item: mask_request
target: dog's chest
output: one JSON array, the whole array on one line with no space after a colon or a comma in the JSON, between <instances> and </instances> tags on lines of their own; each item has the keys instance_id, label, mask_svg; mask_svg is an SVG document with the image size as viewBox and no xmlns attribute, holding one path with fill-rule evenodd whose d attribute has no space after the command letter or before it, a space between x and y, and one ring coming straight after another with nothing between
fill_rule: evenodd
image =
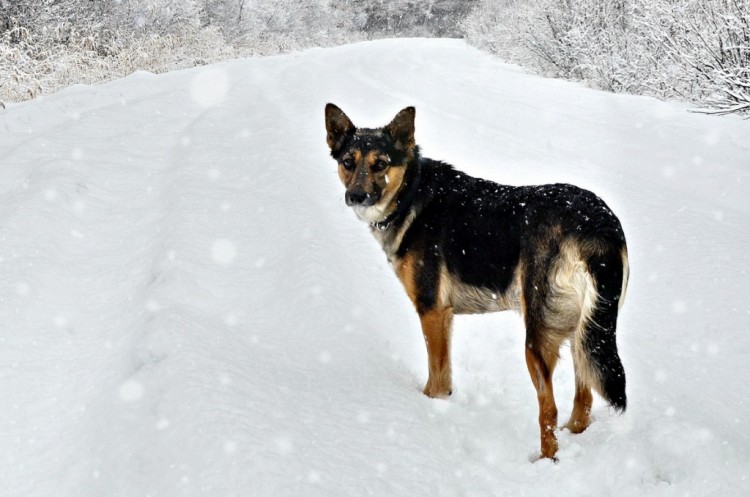
<instances>
[{"instance_id":1,"label":"dog's chest","mask_svg":"<svg viewBox=\"0 0 750 497\"><path fill-rule=\"evenodd\" d=\"M396 262L396 255L403 241L405 235L414 221L415 216L414 212L410 212L400 226L396 226L383 230L379 229L372 225L370 229L373 235L383 250L389 262L393 266Z\"/></svg>"}]
</instances>

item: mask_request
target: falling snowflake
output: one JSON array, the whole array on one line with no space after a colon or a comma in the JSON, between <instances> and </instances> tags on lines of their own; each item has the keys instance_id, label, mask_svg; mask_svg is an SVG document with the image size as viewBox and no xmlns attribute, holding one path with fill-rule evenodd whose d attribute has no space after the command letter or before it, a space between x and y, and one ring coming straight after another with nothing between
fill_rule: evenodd
<instances>
[{"instance_id":1,"label":"falling snowflake","mask_svg":"<svg viewBox=\"0 0 750 497\"><path fill-rule=\"evenodd\" d=\"M129 403L136 402L142 399L144 393L144 389L143 385L139 382L133 379L129 379L124 382L120 387L119 392L119 396L122 401Z\"/></svg>"},{"instance_id":2,"label":"falling snowflake","mask_svg":"<svg viewBox=\"0 0 750 497\"><path fill-rule=\"evenodd\" d=\"M190 95L194 102L203 107L212 107L224 101L229 89L229 80L225 72L215 68L210 68L199 73L193 80L190 89Z\"/></svg>"},{"instance_id":3,"label":"falling snowflake","mask_svg":"<svg viewBox=\"0 0 750 497\"><path fill-rule=\"evenodd\" d=\"M212 258L218 263L224 265L232 263L236 256L237 251L234 243L227 239L219 239L214 242L211 249Z\"/></svg>"}]
</instances>

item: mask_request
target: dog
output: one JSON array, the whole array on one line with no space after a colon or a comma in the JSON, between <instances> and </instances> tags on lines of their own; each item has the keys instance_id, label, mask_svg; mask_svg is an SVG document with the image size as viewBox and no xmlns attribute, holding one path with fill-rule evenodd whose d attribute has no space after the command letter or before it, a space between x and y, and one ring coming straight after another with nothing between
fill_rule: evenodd
<instances>
[{"instance_id":1,"label":"dog","mask_svg":"<svg viewBox=\"0 0 750 497\"><path fill-rule=\"evenodd\" d=\"M450 346L453 315L515 310L521 313L526 327L525 360L538 397L541 457L554 459L557 451L557 412L551 380L562 342L569 339L574 363L575 381L574 407L566 428L575 434L584 431L591 423L592 388L620 413L626 409L625 373L616 346L616 322L627 288L629 269L626 241L620 221L600 198L588 191L569 184L514 187L472 177L443 162L422 157L415 141L415 107L403 108L386 127L359 128L333 103L325 107L327 142L332 157L338 162L338 175L345 188L344 202L366 223L384 251L419 316L428 354L428 379L423 393L432 398L444 398L452 394Z\"/></svg>"}]
</instances>

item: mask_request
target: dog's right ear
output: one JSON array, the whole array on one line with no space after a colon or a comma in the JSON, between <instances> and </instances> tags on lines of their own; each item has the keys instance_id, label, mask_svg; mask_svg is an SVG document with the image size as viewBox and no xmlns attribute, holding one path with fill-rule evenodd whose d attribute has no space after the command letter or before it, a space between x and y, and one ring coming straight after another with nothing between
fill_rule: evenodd
<instances>
[{"instance_id":1,"label":"dog's right ear","mask_svg":"<svg viewBox=\"0 0 750 497\"><path fill-rule=\"evenodd\" d=\"M407 150L415 147L414 134L415 108L410 106L400 111L386 127L388 132L395 141L395 148L402 150Z\"/></svg>"},{"instance_id":2,"label":"dog's right ear","mask_svg":"<svg viewBox=\"0 0 750 497\"><path fill-rule=\"evenodd\" d=\"M327 135L327 143L332 152L336 152L343 145L344 139L354 133L356 129L351 121L341 109L332 103L328 103L325 108L325 115Z\"/></svg>"}]
</instances>

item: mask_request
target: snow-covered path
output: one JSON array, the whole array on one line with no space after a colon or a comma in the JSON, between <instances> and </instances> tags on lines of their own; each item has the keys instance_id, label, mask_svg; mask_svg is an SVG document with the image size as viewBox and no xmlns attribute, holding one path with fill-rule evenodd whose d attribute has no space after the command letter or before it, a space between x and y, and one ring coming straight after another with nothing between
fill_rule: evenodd
<instances>
[{"instance_id":1,"label":"snow-covered path","mask_svg":"<svg viewBox=\"0 0 750 497\"><path fill-rule=\"evenodd\" d=\"M746 427L750 344L749 222L750 122L686 113L686 105L601 93L578 85L530 76L453 40L400 40L375 42L262 59L237 61L159 76L141 73L103 86L70 88L50 97L14 106L0 113L0 470L1 496L339 496L707 495L740 496L750 492L750 439ZM618 338L628 378L629 411L617 417L602 403L595 403L595 423L581 436L560 432L560 463L532 462L538 449L535 396L523 359L523 328L518 316L509 313L457 319L454 330L455 393L449 401L429 400L420 393L427 371L418 320L375 242L347 208L324 142L323 105L335 101L361 126L382 125L406 104L417 107L417 139L427 156L446 160L471 173L511 184L569 181L595 191L620 215L629 240L632 274ZM562 423L572 407L572 367L566 351L555 378Z\"/></svg>"}]
</instances>

